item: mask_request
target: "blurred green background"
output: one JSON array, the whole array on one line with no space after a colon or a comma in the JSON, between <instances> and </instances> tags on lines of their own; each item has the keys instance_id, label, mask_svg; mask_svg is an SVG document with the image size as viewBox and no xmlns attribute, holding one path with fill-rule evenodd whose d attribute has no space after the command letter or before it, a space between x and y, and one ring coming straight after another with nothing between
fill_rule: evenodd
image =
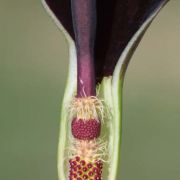
<instances>
[{"instance_id":1,"label":"blurred green background","mask_svg":"<svg viewBox=\"0 0 180 180\"><path fill-rule=\"evenodd\" d=\"M0 0L0 115L0 180L57 180L56 157L58 138L60 108L67 75L68 61L68 46L62 33L60 32L47 14L38 0ZM180 69L180 4L180 0L172 0L160 13L149 29L132 59L127 72L124 87L123 132L122 155L122 180L180 180Z\"/></svg>"}]
</instances>

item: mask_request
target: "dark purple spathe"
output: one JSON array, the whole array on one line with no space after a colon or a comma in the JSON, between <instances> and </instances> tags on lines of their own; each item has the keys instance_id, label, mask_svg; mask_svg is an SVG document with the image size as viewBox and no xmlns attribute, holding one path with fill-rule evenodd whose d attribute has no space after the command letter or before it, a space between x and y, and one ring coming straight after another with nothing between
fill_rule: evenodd
<instances>
[{"instance_id":1,"label":"dark purple spathe","mask_svg":"<svg viewBox=\"0 0 180 180\"><path fill-rule=\"evenodd\" d=\"M95 63L94 61L95 67L95 74L96 82L100 82L103 76L112 75L115 66L121 54L132 37L137 31L145 20L159 7L169 0L96 0L97 12L97 26L95 44ZM72 23L71 9L70 0L45 0L46 2L68 32L74 40L74 35ZM79 4L80 8L83 5Z\"/></svg>"}]
</instances>

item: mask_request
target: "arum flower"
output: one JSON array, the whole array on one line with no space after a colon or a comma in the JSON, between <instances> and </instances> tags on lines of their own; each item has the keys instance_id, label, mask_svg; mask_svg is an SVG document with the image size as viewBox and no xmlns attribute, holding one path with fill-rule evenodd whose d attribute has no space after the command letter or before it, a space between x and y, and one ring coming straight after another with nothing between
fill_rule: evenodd
<instances>
[{"instance_id":1,"label":"arum flower","mask_svg":"<svg viewBox=\"0 0 180 180\"><path fill-rule=\"evenodd\" d=\"M169 0L43 0L44 7L51 16L59 28L64 33L69 45L69 70L67 84L63 101L60 122L60 136L58 154L58 172L60 180L79 180L86 179L91 180L95 179L114 180L119 179L120 174L121 141L122 103L122 90L125 73L132 55L148 27L161 9Z\"/></svg>"}]
</instances>

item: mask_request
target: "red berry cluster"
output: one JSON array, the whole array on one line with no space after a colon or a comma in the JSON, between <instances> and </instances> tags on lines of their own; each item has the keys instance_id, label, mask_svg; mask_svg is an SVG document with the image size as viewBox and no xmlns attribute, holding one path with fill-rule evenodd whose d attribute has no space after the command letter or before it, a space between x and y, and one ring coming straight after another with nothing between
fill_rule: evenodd
<instances>
[{"instance_id":1,"label":"red berry cluster","mask_svg":"<svg viewBox=\"0 0 180 180\"><path fill-rule=\"evenodd\" d=\"M97 120L95 119L85 120L74 118L72 121L71 127L72 133L74 137L80 140L91 140L99 137L101 128L101 123Z\"/></svg>"},{"instance_id":2,"label":"red berry cluster","mask_svg":"<svg viewBox=\"0 0 180 180\"><path fill-rule=\"evenodd\" d=\"M102 161L98 160L98 161L91 162L87 162L79 157L80 156L77 156L73 159L69 160L70 169L69 174L69 180L102 180L102 171L103 165Z\"/></svg>"}]
</instances>

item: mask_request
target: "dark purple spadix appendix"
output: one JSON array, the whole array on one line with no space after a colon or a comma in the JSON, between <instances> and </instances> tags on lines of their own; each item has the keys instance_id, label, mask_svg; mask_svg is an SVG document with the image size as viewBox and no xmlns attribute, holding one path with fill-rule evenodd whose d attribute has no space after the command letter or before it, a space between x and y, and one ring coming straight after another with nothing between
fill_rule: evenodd
<instances>
[{"instance_id":1,"label":"dark purple spadix appendix","mask_svg":"<svg viewBox=\"0 0 180 180\"><path fill-rule=\"evenodd\" d=\"M96 27L96 0L71 0L71 8L73 20L73 25L75 36L75 41L77 53L77 97L91 96L95 96L95 87L94 56L94 46Z\"/></svg>"}]
</instances>

